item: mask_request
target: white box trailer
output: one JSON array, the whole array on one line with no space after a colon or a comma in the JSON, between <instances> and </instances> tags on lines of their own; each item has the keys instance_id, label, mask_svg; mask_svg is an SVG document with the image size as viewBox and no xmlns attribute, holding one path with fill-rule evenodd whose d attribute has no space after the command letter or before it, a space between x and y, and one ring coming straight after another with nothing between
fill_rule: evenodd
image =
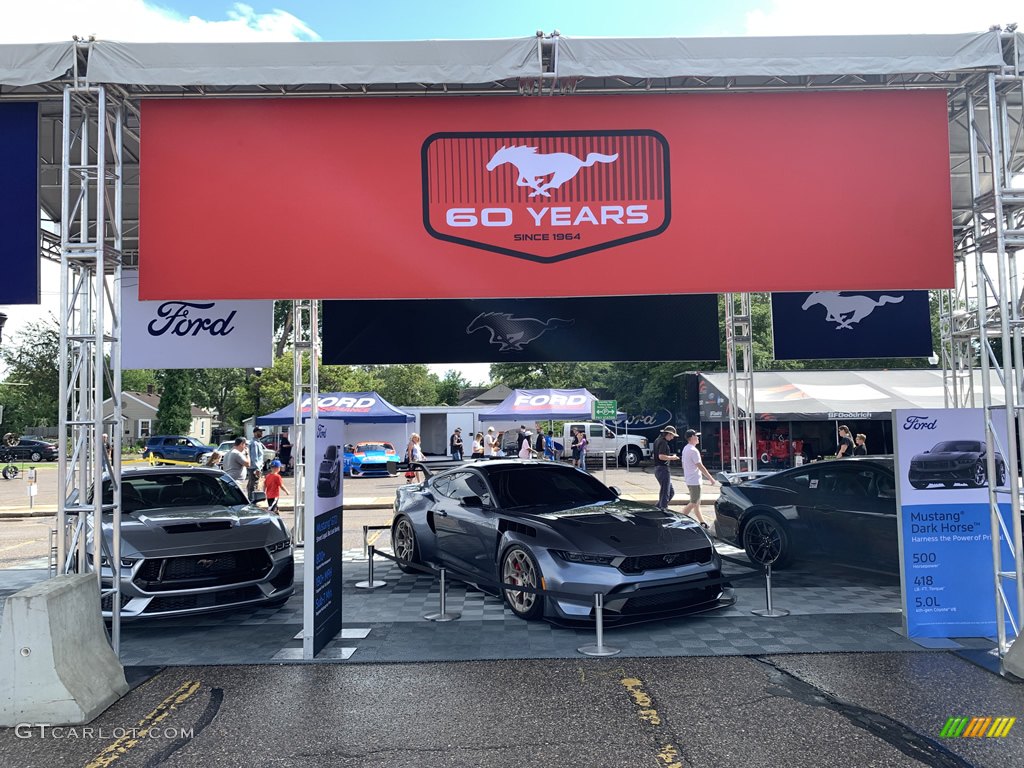
<instances>
[{"instance_id":1,"label":"white box trailer","mask_svg":"<svg viewBox=\"0 0 1024 768\"><path fill-rule=\"evenodd\" d=\"M403 406L402 410L415 416L417 421L408 425L409 434L416 431L421 437L421 446L426 456L443 456L449 454L449 438L457 426L462 428L465 456L469 456L472 450L473 437L476 432L486 433L488 427L493 426L496 431L518 430L518 423L509 422L479 421L479 414L492 410L492 407L467 408L444 406L431 406L417 407Z\"/></svg>"}]
</instances>

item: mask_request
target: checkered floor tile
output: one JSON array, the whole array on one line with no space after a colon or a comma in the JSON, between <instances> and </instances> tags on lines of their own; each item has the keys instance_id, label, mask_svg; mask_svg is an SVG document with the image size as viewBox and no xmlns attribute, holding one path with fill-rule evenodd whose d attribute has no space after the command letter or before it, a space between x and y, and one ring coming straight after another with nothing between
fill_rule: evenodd
<instances>
[{"instance_id":1,"label":"checkered floor tile","mask_svg":"<svg viewBox=\"0 0 1024 768\"><path fill-rule=\"evenodd\" d=\"M736 604L706 614L622 626L606 625L605 642L630 656L749 655L798 652L922 650L896 631L900 609L899 583L895 576L817 564L773 573L773 604L790 612L785 618L764 618L751 615L751 609L765 607L764 577L738 578L735 584ZM363 662L577 657L577 647L595 642L593 628L568 628L543 622L524 622L515 617L500 600L455 580L448 582L446 609L461 616L448 624L426 621L423 615L439 611L438 580L431 574L403 574L390 560L376 559L374 576L387 584L374 590L357 589L355 584L367 578L368 565L360 548L344 552L342 604L346 630L326 647L318 662ZM122 627L121 659L125 665L154 665L282 663L301 662L302 570L300 566L296 594L281 610L247 609L198 617L126 623ZM46 570L0 571L0 599L47 576ZM751 571L728 562L725 573L737 578ZM723 547L723 554L742 559L741 551ZM952 642L952 647L976 647L977 641ZM299 564L304 550L297 550Z\"/></svg>"}]
</instances>

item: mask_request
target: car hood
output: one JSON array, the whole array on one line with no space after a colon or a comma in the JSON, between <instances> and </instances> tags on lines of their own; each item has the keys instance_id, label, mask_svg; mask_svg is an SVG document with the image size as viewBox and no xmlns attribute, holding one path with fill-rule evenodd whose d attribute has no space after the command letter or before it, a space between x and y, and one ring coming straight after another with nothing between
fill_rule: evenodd
<instances>
[{"instance_id":1,"label":"car hood","mask_svg":"<svg viewBox=\"0 0 1024 768\"><path fill-rule=\"evenodd\" d=\"M596 554L631 556L662 554L692 550L711 546L711 540L695 521L687 517L665 512L655 507L623 500L554 510L531 512L515 517L520 520L533 519L555 530L580 551Z\"/></svg>"},{"instance_id":2,"label":"car hood","mask_svg":"<svg viewBox=\"0 0 1024 768\"><path fill-rule=\"evenodd\" d=\"M926 462L931 460L952 461L960 459L976 460L981 454L978 452L972 452L959 451L955 452L934 452L918 454L913 457L912 461L922 461Z\"/></svg>"},{"instance_id":3,"label":"car hood","mask_svg":"<svg viewBox=\"0 0 1024 768\"><path fill-rule=\"evenodd\" d=\"M262 547L287 538L279 519L258 508L246 505L233 507L213 506L180 507L147 509L141 512L122 516L122 557L151 557L206 553ZM112 528L105 521L103 533L109 544L112 534Z\"/></svg>"}]
</instances>

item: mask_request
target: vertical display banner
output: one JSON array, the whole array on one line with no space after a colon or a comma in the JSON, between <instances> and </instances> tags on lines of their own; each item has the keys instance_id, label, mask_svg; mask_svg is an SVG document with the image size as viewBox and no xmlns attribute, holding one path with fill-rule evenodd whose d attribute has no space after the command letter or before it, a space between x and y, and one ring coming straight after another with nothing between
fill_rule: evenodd
<instances>
[{"instance_id":1,"label":"vertical display banner","mask_svg":"<svg viewBox=\"0 0 1024 768\"><path fill-rule=\"evenodd\" d=\"M904 608L904 629L909 637L991 637L996 631L992 542L987 484L985 431L983 409L907 409L893 411L898 502L898 524L901 561L901 585ZM996 452L997 483L1005 484L1007 468L1003 457Z\"/></svg>"},{"instance_id":2,"label":"vertical display banner","mask_svg":"<svg viewBox=\"0 0 1024 768\"><path fill-rule=\"evenodd\" d=\"M183 300L161 301L139 301L139 272L125 271L121 287L122 331L122 369L164 368L185 368L271 367L273 363L273 301L191 301Z\"/></svg>"},{"instance_id":3,"label":"vertical display banner","mask_svg":"<svg viewBox=\"0 0 1024 768\"><path fill-rule=\"evenodd\" d=\"M305 423L304 441L312 461L307 464L304 493L305 505L305 529L303 659L312 659L340 632L342 625L342 545L341 522L343 493L342 470L345 425L343 421L330 419L318 420L310 418Z\"/></svg>"},{"instance_id":4,"label":"vertical display banner","mask_svg":"<svg viewBox=\"0 0 1024 768\"><path fill-rule=\"evenodd\" d=\"M40 300L40 237L39 170L39 113L38 104L31 102L0 103L0 263L4 268L4 277L0 284L0 304L38 304Z\"/></svg>"},{"instance_id":5,"label":"vertical display banner","mask_svg":"<svg viewBox=\"0 0 1024 768\"><path fill-rule=\"evenodd\" d=\"M906 357L928 357L933 353L928 291L816 291L809 293L772 293L771 300L774 355L776 360Z\"/></svg>"}]
</instances>

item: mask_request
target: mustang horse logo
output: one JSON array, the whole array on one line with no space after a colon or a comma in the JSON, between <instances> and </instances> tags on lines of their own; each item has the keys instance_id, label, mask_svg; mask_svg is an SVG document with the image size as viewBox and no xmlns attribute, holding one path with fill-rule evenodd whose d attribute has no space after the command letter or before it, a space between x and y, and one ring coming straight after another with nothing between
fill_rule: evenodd
<instances>
[{"instance_id":1,"label":"mustang horse logo","mask_svg":"<svg viewBox=\"0 0 1024 768\"><path fill-rule=\"evenodd\" d=\"M518 170L517 186L530 186L534 191L530 193L530 197L541 196L550 197L548 190L557 188L577 175L582 167L589 167L597 163L612 163L618 159L619 154L609 155L597 153L589 153L584 161L569 153L556 153L540 154L537 147L511 145L501 147L491 158L486 167L488 171L492 171L497 167L506 163L512 163ZM543 179L548 176L552 177L545 183Z\"/></svg>"},{"instance_id":2,"label":"mustang horse logo","mask_svg":"<svg viewBox=\"0 0 1024 768\"><path fill-rule=\"evenodd\" d=\"M828 291L817 291L810 294L801 308L806 311L812 306L820 304L826 308L825 321L837 323L835 330L846 329L852 329L853 323L858 323L873 312L875 308L885 304L902 302L904 296L881 295L877 301L867 296L860 295L844 296L842 292Z\"/></svg>"},{"instance_id":3,"label":"mustang horse logo","mask_svg":"<svg viewBox=\"0 0 1024 768\"><path fill-rule=\"evenodd\" d=\"M490 343L500 345L500 352L523 351L524 347L548 331L560 327L572 325L575 321L571 319L552 318L546 321L533 318L514 318L511 313L487 312L476 316L466 328L467 335L482 329L490 331Z\"/></svg>"}]
</instances>

